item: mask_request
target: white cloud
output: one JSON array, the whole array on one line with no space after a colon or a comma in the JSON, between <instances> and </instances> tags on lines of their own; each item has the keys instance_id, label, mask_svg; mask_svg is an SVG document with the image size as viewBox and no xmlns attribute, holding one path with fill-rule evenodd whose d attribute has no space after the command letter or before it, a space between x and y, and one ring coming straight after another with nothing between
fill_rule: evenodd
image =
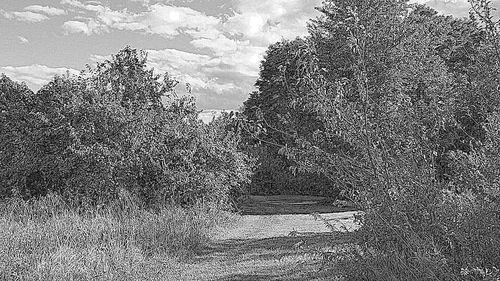
<instances>
[{"instance_id":1,"label":"white cloud","mask_svg":"<svg viewBox=\"0 0 500 281\"><path fill-rule=\"evenodd\" d=\"M96 14L94 20L102 29L108 28L121 30L138 31L151 34L158 34L167 37L172 37L184 32L193 34L197 33L210 34L212 30L216 30L216 26L220 23L220 19L206 15L198 11L185 7L180 7L162 4L156 4L149 6L147 11L136 13L132 13L126 10L113 10L108 7L96 4L84 4L76 0L63 0L61 3L91 12ZM79 24L79 30L83 29L81 24Z\"/></svg>"},{"instance_id":2,"label":"white cloud","mask_svg":"<svg viewBox=\"0 0 500 281\"><path fill-rule=\"evenodd\" d=\"M61 0L65 4L96 13L93 22L70 21L65 23L64 27L67 32L79 32L89 35L100 31L113 29L135 31L152 34L158 34L170 38L183 33L192 37L191 45L199 49L209 50L213 53L212 58L222 64L232 65L230 68L241 74L256 76L259 64L268 45L283 38L289 39L306 34L307 30L306 24L308 20L316 15L314 7L320 4L320 0L284 0L268 1L264 0L248 1L238 0L235 14L228 16L227 20L210 16L190 8L161 4L148 5L146 11L138 13L133 13L126 10L114 10L98 4L89 4L74 0Z\"/></svg>"},{"instance_id":3,"label":"white cloud","mask_svg":"<svg viewBox=\"0 0 500 281\"><path fill-rule=\"evenodd\" d=\"M82 33L86 35L89 35L101 33L105 28L105 27L101 25L94 20L92 19L91 19L86 22L78 21L70 21L64 22L63 27L66 33Z\"/></svg>"},{"instance_id":4,"label":"white cloud","mask_svg":"<svg viewBox=\"0 0 500 281\"><path fill-rule=\"evenodd\" d=\"M189 31L193 34L198 32L203 33L209 33L216 28L220 21L220 20L214 17L208 16L191 8L171 6L160 4L151 5L151 10L140 15L136 16L144 27L144 30L149 33L170 36L179 34L181 30L185 30Z\"/></svg>"},{"instance_id":5,"label":"white cloud","mask_svg":"<svg viewBox=\"0 0 500 281\"><path fill-rule=\"evenodd\" d=\"M49 19L50 18L45 15L28 11L20 12L9 12L2 10L0 10L0 14L2 14L5 18L10 19L16 20L33 23L38 22L44 21Z\"/></svg>"},{"instance_id":6,"label":"white cloud","mask_svg":"<svg viewBox=\"0 0 500 281\"><path fill-rule=\"evenodd\" d=\"M193 38L190 44L199 49L209 49L213 54L213 60L244 77L257 78L260 63L269 44L276 42L282 39L290 39L307 34L307 21L319 14L314 8L320 4L320 0L305 1L301 0L281 0L271 1L261 0L247 1L239 0L236 4L236 12L220 25L217 36L211 37L201 35ZM214 74L226 75L224 69L220 68L207 70Z\"/></svg>"},{"instance_id":7,"label":"white cloud","mask_svg":"<svg viewBox=\"0 0 500 281\"><path fill-rule=\"evenodd\" d=\"M26 38L22 36L17 36L17 37L22 44L26 44L29 43L29 40Z\"/></svg>"},{"instance_id":8,"label":"white cloud","mask_svg":"<svg viewBox=\"0 0 500 281\"><path fill-rule=\"evenodd\" d=\"M2 14L5 18L10 19L33 23L37 22L41 22L49 19L49 16L53 16L64 15L66 12L63 10L58 8L46 6L36 5L31 5L24 8L24 11L8 11L0 10L0 14Z\"/></svg>"},{"instance_id":9,"label":"white cloud","mask_svg":"<svg viewBox=\"0 0 500 281\"><path fill-rule=\"evenodd\" d=\"M321 5L321 0L273 0L275 1L259 0L248 1L242 0L238 0L236 4L236 12L225 24L225 30L231 34L238 35L250 40L253 44L266 45L280 40L281 38L290 39L307 34L307 21L319 14L314 8Z\"/></svg>"},{"instance_id":10,"label":"white cloud","mask_svg":"<svg viewBox=\"0 0 500 281\"><path fill-rule=\"evenodd\" d=\"M25 7L24 10L33 12L47 14L45 15L52 16L57 16L66 14L67 13L63 10L58 8L46 6L36 5L32 5Z\"/></svg>"},{"instance_id":11,"label":"white cloud","mask_svg":"<svg viewBox=\"0 0 500 281\"><path fill-rule=\"evenodd\" d=\"M0 67L0 73L3 73L12 79L19 82L26 82L31 89L35 91L39 89L48 82L55 76L65 74L68 70L72 74L78 74L79 71L69 68L54 68L43 65L33 64L35 65L21 66L16 67L12 66L8 66Z\"/></svg>"},{"instance_id":12,"label":"white cloud","mask_svg":"<svg viewBox=\"0 0 500 281\"><path fill-rule=\"evenodd\" d=\"M228 38L222 34L218 34L216 38L210 39L212 38L198 38L191 41L191 44L195 47L201 49L209 49L213 51L217 55L222 55L228 52L232 52L237 50L239 46L244 45L248 45L250 41L243 41L233 40Z\"/></svg>"},{"instance_id":13,"label":"white cloud","mask_svg":"<svg viewBox=\"0 0 500 281\"><path fill-rule=\"evenodd\" d=\"M77 0L61 0L60 4L61 3L63 5L69 5L77 8L91 10L93 6L99 6L99 3L95 3L92 1L86 1L91 3L87 4L84 4Z\"/></svg>"},{"instance_id":14,"label":"white cloud","mask_svg":"<svg viewBox=\"0 0 500 281\"><path fill-rule=\"evenodd\" d=\"M61 0L62 4L70 6L90 18L85 22L77 19L64 23L65 32L79 32L87 35L114 30L124 30L148 34L154 34L175 40L179 34L190 36L190 52L171 49L157 50L149 50L149 65L155 68L157 72L167 72L180 81L190 84L194 93L202 93L199 98L212 105L223 99L229 100L226 104L238 104L254 88L253 84L258 76L259 66L268 45L284 38L290 39L307 34L307 21L319 14L314 7L320 5L321 0L255 0L251 1L241 0L234 0L234 12L226 15L210 16L192 8L171 5L172 1L156 1L134 0L143 4L141 12L135 12L127 9L115 10L98 2L86 2L75 0ZM102 60L104 56L93 56L93 60ZM191 53L196 51L203 52L204 54Z\"/></svg>"},{"instance_id":15,"label":"white cloud","mask_svg":"<svg viewBox=\"0 0 500 281\"><path fill-rule=\"evenodd\" d=\"M249 1L238 0L236 7L236 12L225 21L217 26L219 32L214 36L205 36L199 33L192 35L191 45L199 49L209 50L212 52L210 62L214 66L202 68L202 73L208 77L219 77L239 84L232 89L249 92L253 89L253 83L258 76L259 66L268 45L284 38L290 39L307 34L307 22L310 18L314 18L318 13L314 8L320 4L320 0L305 1L299 0L287 0L267 1L263 0Z\"/></svg>"},{"instance_id":16,"label":"white cloud","mask_svg":"<svg viewBox=\"0 0 500 281\"><path fill-rule=\"evenodd\" d=\"M144 5L146 5L150 3L150 0L130 0L133 2L138 2Z\"/></svg>"},{"instance_id":17,"label":"white cloud","mask_svg":"<svg viewBox=\"0 0 500 281\"><path fill-rule=\"evenodd\" d=\"M207 68L215 67L217 62L211 62L211 57L209 56L185 52L173 49L166 49L164 50L148 50L148 62L149 66L154 68L156 72L162 73L167 72L174 78L185 83L190 83L193 89L200 89L205 88L209 85L210 78L206 75L205 70Z\"/></svg>"},{"instance_id":18,"label":"white cloud","mask_svg":"<svg viewBox=\"0 0 500 281\"><path fill-rule=\"evenodd\" d=\"M224 76L228 77L234 75L247 75L238 72L237 68L230 66L224 69L222 60L208 56L179 51L172 49L167 49L163 50L148 50L149 65L154 68L159 73L168 72L174 78L183 83L190 83L194 93L204 92L211 94L222 94L230 92L246 91L247 85L244 84L236 85L234 79L227 79L227 81L223 81Z\"/></svg>"}]
</instances>

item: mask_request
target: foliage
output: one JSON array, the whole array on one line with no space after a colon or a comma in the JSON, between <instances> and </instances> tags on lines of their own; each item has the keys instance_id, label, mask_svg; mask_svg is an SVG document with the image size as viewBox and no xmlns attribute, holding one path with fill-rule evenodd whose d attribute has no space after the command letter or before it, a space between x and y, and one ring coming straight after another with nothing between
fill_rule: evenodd
<instances>
[{"instance_id":1,"label":"foliage","mask_svg":"<svg viewBox=\"0 0 500 281\"><path fill-rule=\"evenodd\" d=\"M313 20L309 27L311 33L307 38L280 42L270 46L261 67L260 77L256 84L259 90L251 94L245 103L244 112L249 120L261 122L265 130L259 137L262 147L252 152L261 158L261 164L254 177L254 181L265 180L267 171L273 171L270 181L276 186L284 178L290 178L295 170L295 162L285 158L278 151L300 148L295 141L299 139L314 143L318 148L329 153L340 151L351 155L356 146L337 134L344 129L338 127L339 120L332 117L339 106L336 92L341 84L343 99L348 102L359 102L361 98L356 87L355 68L356 58L352 53L351 42L352 29L346 28L351 18L349 11L359 13L359 22L366 30L364 66L369 78L366 87L370 89L370 99L400 99L394 103L407 102L424 121L426 126L438 126L429 137L428 144L434 145L434 162L439 180L448 180L453 172L449 166L449 153L456 150L468 152L486 137L482 127L487 117L499 103L498 98L492 94L495 90L495 64L489 59L493 53L486 44L487 34L481 30L476 22L437 15L432 9L422 6L411 6L411 13L394 7L406 5L404 1L386 1L382 4L368 1L325 1L322 7L323 17ZM326 184L323 171L321 176L317 177L326 190L344 190L353 186L349 183ZM317 174L313 169L301 170L299 165L298 174ZM370 16L376 9L379 14L375 19ZM329 175L338 181L339 175ZM398 91L405 95L397 97ZM312 153L303 153L304 158ZM439 106L437 112L432 106Z\"/></svg>"},{"instance_id":2,"label":"foliage","mask_svg":"<svg viewBox=\"0 0 500 281\"><path fill-rule=\"evenodd\" d=\"M236 150L237 142L234 137L228 137L198 121L194 100L186 96L177 98L174 88L177 83L166 75L161 76L146 67L146 54L127 47L111 59L101 63L76 77L57 77L35 94L28 95L32 101L27 110L30 114L18 115L11 119L14 124L14 138L6 138L8 144L2 147L2 153L10 153L14 159L1 165L11 167L0 180L13 194L29 198L45 194L50 191L59 193L65 198L80 206L103 204L115 199L122 189L137 195L144 204L167 202L192 204L199 200L218 201L222 202L227 199L230 191L247 180L249 169L245 163L246 156ZM10 148L17 143L28 146L23 152ZM34 120L24 124L20 122L31 114ZM14 114L15 107L7 106L7 114ZM16 91L1 91L10 98ZM29 133L22 133L25 127L30 129Z\"/></svg>"},{"instance_id":3,"label":"foliage","mask_svg":"<svg viewBox=\"0 0 500 281\"><path fill-rule=\"evenodd\" d=\"M14 82L2 74L0 77L0 143L1 148L0 151L0 187L1 197L14 195L12 187L22 184L27 180L21 176L31 169L34 161L30 156L30 152L33 148L34 138L34 132L40 120L33 110L34 104L34 98L33 94L26 86ZM24 137L27 141L19 141ZM18 165L18 163L24 163L24 165Z\"/></svg>"},{"instance_id":4,"label":"foliage","mask_svg":"<svg viewBox=\"0 0 500 281\"><path fill-rule=\"evenodd\" d=\"M345 264L348 277L354 280L458 280L477 277L479 272L489 272L485 280L493 280L499 260L498 249L500 235L497 194L497 180L495 125L499 120L494 117L498 104L498 63L495 59L495 33L490 24L445 17L426 7L408 4L404 1L341 1L329 0L319 9L323 15L310 24L310 37L305 39L306 55L295 61L294 86L304 105L322 125L312 135L296 133L291 139L292 145L284 145L280 150L302 170L322 174L337 185L352 191L350 195L365 212L359 219L362 226L358 232L359 244ZM336 150L322 144L325 140Z\"/></svg>"},{"instance_id":5,"label":"foliage","mask_svg":"<svg viewBox=\"0 0 500 281\"><path fill-rule=\"evenodd\" d=\"M303 95L303 80L301 67L305 61L316 59L311 51L309 41L298 38L292 41L283 40L270 46L267 51L266 56L260 67L260 76L256 83L258 91L252 93L244 105L243 114L248 122L258 123L261 127L258 132L247 137L247 143L246 150L257 158L259 165L252 178L252 189L254 193L275 194L299 194L336 196L340 190L321 174L296 169L296 165L280 152L283 147L294 147L296 137L301 136L309 139L318 138L317 132L324 129L324 124L315 111L311 109L309 97ZM333 141L324 141L322 148L330 151L338 148L333 146Z\"/></svg>"}]
</instances>

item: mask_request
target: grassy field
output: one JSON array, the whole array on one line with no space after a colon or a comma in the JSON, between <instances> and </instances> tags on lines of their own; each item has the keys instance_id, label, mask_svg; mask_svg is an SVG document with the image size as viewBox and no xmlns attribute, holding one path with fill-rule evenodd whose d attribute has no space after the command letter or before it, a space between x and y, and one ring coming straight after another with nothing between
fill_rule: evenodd
<instances>
[{"instance_id":1,"label":"grassy field","mask_svg":"<svg viewBox=\"0 0 500 281\"><path fill-rule=\"evenodd\" d=\"M110 209L79 214L70 210L57 198L50 196L34 203L15 201L3 203L1 207L0 224L0 280L163 280L174 268L179 268L177 261L195 254L207 245L211 231L214 226L222 224L224 219L229 219L229 215L200 207L189 210L167 207L154 213L134 208L119 208L120 211Z\"/></svg>"},{"instance_id":2,"label":"grassy field","mask_svg":"<svg viewBox=\"0 0 500 281\"><path fill-rule=\"evenodd\" d=\"M273 198L255 197L242 203L243 212L262 210L267 214L246 214L240 216L204 207L186 209L166 207L154 213L142 210L128 203L104 210L80 213L73 212L57 198L50 196L35 202L11 201L0 204L0 280L331 280L332 273L323 267L322 252L326 249L333 250L349 242L349 233L333 233L313 215L303 213L308 209L326 218L335 216L351 224L352 212L328 214L328 209L339 212L338 207L329 207L314 198ZM276 213L271 213L274 204Z\"/></svg>"}]
</instances>

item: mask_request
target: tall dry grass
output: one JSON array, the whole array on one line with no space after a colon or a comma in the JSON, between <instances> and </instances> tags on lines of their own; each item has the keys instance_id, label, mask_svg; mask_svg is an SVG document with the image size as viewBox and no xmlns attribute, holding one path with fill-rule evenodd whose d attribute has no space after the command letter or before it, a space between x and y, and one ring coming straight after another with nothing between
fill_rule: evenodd
<instances>
[{"instance_id":1,"label":"tall dry grass","mask_svg":"<svg viewBox=\"0 0 500 281\"><path fill-rule=\"evenodd\" d=\"M18 200L11 200L0 204L0 280L146 280L161 279L176 266L176 258L185 257L199 250L209 239L210 231L229 217L223 212L204 206L199 206L188 210L176 207L163 206L154 211L144 210L129 200L123 200L105 208L76 212L57 197L51 195L30 203Z\"/></svg>"}]
</instances>

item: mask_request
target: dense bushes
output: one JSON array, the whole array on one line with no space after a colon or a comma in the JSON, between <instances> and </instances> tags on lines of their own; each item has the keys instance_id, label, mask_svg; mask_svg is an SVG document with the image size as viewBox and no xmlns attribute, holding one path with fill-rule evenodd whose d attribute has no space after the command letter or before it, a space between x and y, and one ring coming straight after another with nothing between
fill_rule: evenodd
<instances>
[{"instance_id":1,"label":"dense bushes","mask_svg":"<svg viewBox=\"0 0 500 281\"><path fill-rule=\"evenodd\" d=\"M348 280L496 280L499 276L500 224L498 190L498 125L499 85L498 26L494 24L486 1L472 1L476 21L442 16L429 8L408 4L404 1L332 1L325 1L320 9L323 15L310 24L310 37L300 41L300 47L294 48L293 63L284 65L295 70L275 72L275 84L287 89L282 92L268 89L251 97L253 102L259 97L286 95L282 101L288 106L296 105L313 116L322 126L311 125L309 131L291 133L282 127L267 124L265 115L261 123L274 133L288 138L286 143L280 143L280 151L302 171L321 174L342 188L351 191L349 195L365 212L359 219L362 228L357 232L358 242L349 254L339 257ZM287 102L289 93L296 94L295 102ZM265 107L271 99L256 104ZM282 52L291 54L285 47Z\"/></svg>"},{"instance_id":2,"label":"dense bushes","mask_svg":"<svg viewBox=\"0 0 500 281\"><path fill-rule=\"evenodd\" d=\"M435 162L437 175L442 181L451 177L449 153L458 150L468 153L486 137L482 127L488 115L498 106L500 101L495 93L495 67L490 58L495 56L493 50L485 45L487 34L476 22L437 15L432 9L422 6L412 6L409 15L395 15L389 10L397 5L386 0L383 13L390 13L386 18L362 24L373 24L366 38L365 69L369 78L366 85L370 91L370 98L377 100L401 91L426 126L438 125L439 129L429 139L436 153ZM356 88L355 68L356 58L352 52L350 40L353 30L346 29L344 19L349 17L348 9L356 9L355 13L364 14L373 3L369 1L339 3L327 0L321 8L323 16L311 22L309 37L279 42L270 46L260 69L260 76L256 83L258 90L250 95L245 104L243 112L249 120L260 122L266 130L258 136L264 148L252 151L256 155L264 160L253 178L271 183L278 190L284 179L293 178L295 165L279 154L281 147L298 148L295 140L299 138L311 142L325 152L351 153L354 148L339 135L341 131L332 122L332 115L338 106L334 104L339 86L350 89L343 93L345 100L359 102L361 98ZM295 174L298 180L312 174L324 181L329 181L322 175L300 169ZM324 184L324 193L348 188L344 186ZM270 179L265 177L266 171L272 169L278 171ZM330 12L336 7L343 11L337 16ZM439 112L431 113L433 105L439 106ZM442 118L443 123L435 123L437 118ZM275 165L283 168L276 170Z\"/></svg>"},{"instance_id":3,"label":"dense bushes","mask_svg":"<svg viewBox=\"0 0 500 281\"><path fill-rule=\"evenodd\" d=\"M237 151L238 137L205 125L197 120L197 113L192 97L177 97L174 89L177 82L166 76L159 76L146 68L147 55L127 47L110 60L101 63L76 77L57 77L35 94L3 76L1 87L2 109L0 118L9 122L2 122L1 138L2 142L0 166L2 171L0 177L3 197L17 196L31 198L54 191L77 205L96 205L114 200L122 189L136 196L145 204L164 202L192 204L199 200L216 201L226 201L231 190L237 188L248 179L249 171L245 155Z\"/></svg>"},{"instance_id":4,"label":"dense bushes","mask_svg":"<svg viewBox=\"0 0 500 281\"><path fill-rule=\"evenodd\" d=\"M325 129L325 122L321 119L320 115L311 108L311 99L304 94L303 81L309 78L300 76L304 73L305 62L315 60L314 54L307 40L298 38L292 41L282 41L269 46L265 58L260 67L260 76L256 83L258 91L253 92L245 102L242 112L248 122L258 123L262 128L248 137L244 149L258 160L258 166L252 178L251 188L253 193L268 194L296 194L330 196L336 197L341 189L326 178L323 174L297 169L296 164L280 152L283 147L296 147L295 141L298 136L311 140L318 140L318 136L314 133ZM317 143L320 147L329 152L338 150L340 145L331 140Z\"/></svg>"},{"instance_id":5,"label":"dense bushes","mask_svg":"<svg viewBox=\"0 0 500 281\"><path fill-rule=\"evenodd\" d=\"M213 229L231 216L219 209L227 208L231 198L247 183L251 171L249 159L237 149L241 138L237 133L225 129L225 123L221 120L207 126L197 119L197 111L192 97L177 97L174 90L177 82L166 76L159 76L146 68L146 54L126 47L110 59L73 77L65 76L55 78L36 93L2 75L0 83L0 279L45 280L117 280L176 279L183 268L176 259L193 253L205 246Z\"/></svg>"},{"instance_id":6,"label":"dense bushes","mask_svg":"<svg viewBox=\"0 0 500 281\"><path fill-rule=\"evenodd\" d=\"M0 173L1 179L0 186L0 190L2 197L12 195L12 187L23 183L29 179L19 177L18 174L24 173L20 170L17 170L13 164L22 162L26 165L19 167L24 169L29 170L32 162L28 155L33 145L33 140L28 139L33 135L33 128L37 119L30 109L34 107L34 100L33 93L24 85L17 84L9 79L5 76L1 74L0 79L0 133L1 131L0 145L3 149L0 149Z\"/></svg>"}]
</instances>

